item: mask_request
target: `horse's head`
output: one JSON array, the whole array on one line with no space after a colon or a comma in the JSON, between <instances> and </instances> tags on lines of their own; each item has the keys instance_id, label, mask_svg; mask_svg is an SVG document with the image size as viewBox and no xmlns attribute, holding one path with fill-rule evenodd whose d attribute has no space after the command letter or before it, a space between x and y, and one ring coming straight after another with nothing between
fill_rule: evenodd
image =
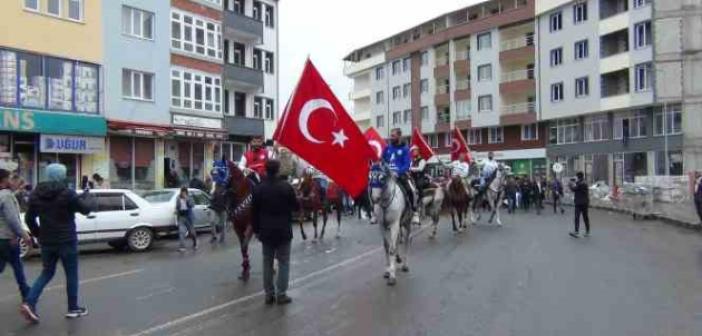
<instances>
[{"instance_id":1,"label":"horse's head","mask_svg":"<svg viewBox=\"0 0 702 336\"><path fill-rule=\"evenodd\" d=\"M246 197L251 191L251 186L249 181L244 174L238 167L238 166L231 161L227 161L227 165L229 173L229 179L228 186L233 192L236 197L240 199Z\"/></svg>"},{"instance_id":2,"label":"horse's head","mask_svg":"<svg viewBox=\"0 0 702 336\"><path fill-rule=\"evenodd\" d=\"M369 177L369 183L370 195L372 202L376 203L380 201L383 193L392 177L391 171L388 166L382 163L376 163L371 167Z\"/></svg>"},{"instance_id":3,"label":"horse's head","mask_svg":"<svg viewBox=\"0 0 702 336\"><path fill-rule=\"evenodd\" d=\"M299 185L299 190L302 196L305 197L309 197L311 192L315 190L314 189L315 183L313 179L312 174L306 172L303 176Z\"/></svg>"}]
</instances>

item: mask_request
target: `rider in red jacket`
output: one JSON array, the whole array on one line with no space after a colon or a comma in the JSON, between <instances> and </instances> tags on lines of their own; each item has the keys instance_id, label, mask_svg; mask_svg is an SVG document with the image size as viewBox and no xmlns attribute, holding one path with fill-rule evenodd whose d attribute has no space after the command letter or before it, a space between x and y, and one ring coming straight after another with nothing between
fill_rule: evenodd
<instances>
[{"instance_id":1,"label":"rider in red jacket","mask_svg":"<svg viewBox=\"0 0 702 336\"><path fill-rule=\"evenodd\" d=\"M263 138L259 136L252 138L250 145L250 149L244 153L239 164L239 169L241 169L247 177L257 184L265 177L265 166L270 157L270 153L268 151L263 145Z\"/></svg>"}]
</instances>

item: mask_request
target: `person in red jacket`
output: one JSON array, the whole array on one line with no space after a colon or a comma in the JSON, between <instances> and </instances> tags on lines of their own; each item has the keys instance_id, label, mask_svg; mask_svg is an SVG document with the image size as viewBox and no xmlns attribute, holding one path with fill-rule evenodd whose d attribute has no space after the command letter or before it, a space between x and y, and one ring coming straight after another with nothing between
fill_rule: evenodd
<instances>
[{"instance_id":1,"label":"person in red jacket","mask_svg":"<svg viewBox=\"0 0 702 336\"><path fill-rule=\"evenodd\" d=\"M258 136L252 139L250 145L250 149L244 153L239 164L239 169L241 169L248 178L252 180L255 184L259 184L266 174L265 166L270 157L270 154L267 149L263 146L264 142L262 137Z\"/></svg>"}]
</instances>

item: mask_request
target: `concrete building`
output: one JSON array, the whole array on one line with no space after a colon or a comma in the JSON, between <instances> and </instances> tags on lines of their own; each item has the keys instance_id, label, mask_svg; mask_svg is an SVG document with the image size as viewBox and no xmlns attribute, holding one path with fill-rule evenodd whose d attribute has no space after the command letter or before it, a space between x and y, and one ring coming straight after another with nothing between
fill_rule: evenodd
<instances>
[{"instance_id":1,"label":"concrete building","mask_svg":"<svg viewBox=\"0 0 702 336\"><path fill-rule=\"evenodd\" d=\"M510 164L518 175L546 175L545 126L539 122L536 80L537 64L535 48L535 0L493 0L445 14L390 37L355 50L346 57L345 74L355 81L350 97L354 104L354 119L363 127L373 126L385 137L392 128L399 127L408 136L413 128L419 128L443 160L447 159L451 144L450 131L456 126L463 131L474 153L479 159L487 156L487 151L495 151L497 159Z\"/></svg>"},{"instance_id":2,"label":"concrete building","mask_svg":"<svg viewBox=\"0 0 702 336\"><path fill-rule=\"evenodd\" d=\"M3 3L0 17L0 159L6 167L16 166L16 171L32 186L45 179L44 169L49 163L58 162L65 164L68 169L67 184L76 186L81 176L92 173L104 161L106 128L102 90L104 86L102 35L102 1L64 0L48 1L28 0L24 1L7 1Z\"/></svg>"},{"instance_id":3,"label":"concrete building","mask_svg":"<svg viewBox=\"0 0 702 336\"><path fill-rule=\"evenodd\" d=\"M583 170L590 182L603 181L609 185L621 185L625 182L634 182L637 176L683 175L683 113L680 99L666 100L665 111L657 96L655 59L654 54L657 47L654 28L652 21L654 8L650 0L603 0L569 1L540 1L536 9L539 68L539 94L542 120L549 120L548 156L551 161L564 163L567 177ZM672 79L679 70L666 73Z\"/></svg>"},{"instance_id":4,"label":"concrete building","mask_svg":"<svg viewBox=\"0 0 702 336\"><path fill-rule=\"evenodd\" d=\"M223 31L224 67L223 78L224 94L223 109L228 138L221 146L221 152L228 158L238 161L252 136L271 137L275 129L279 106L278 89L279 85L278 20L278 0L224 0L224 26Z\"/></svg>"}]
</instances>

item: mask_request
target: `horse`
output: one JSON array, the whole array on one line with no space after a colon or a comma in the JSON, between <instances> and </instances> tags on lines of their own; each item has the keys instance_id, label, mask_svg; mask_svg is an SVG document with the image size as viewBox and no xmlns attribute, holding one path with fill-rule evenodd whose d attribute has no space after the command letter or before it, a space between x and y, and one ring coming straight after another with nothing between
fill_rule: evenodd
<instances>
[{"instance_id":1,"label":"horse","mask_svg":"<svg viewBox=\"0 0 702 336\"><path fill-rule=\"evenodd\" d=\"M298 216L298 220L301 233L303 240L307 239L303 226L304 220L309 217L311 217L314 228L314 239L318 238L318 228L317 221L319 213L321 212L323 224L321 234L319 238L322 239L324 235L327 221L327 213L325 204L322 200L321 189L310 174L304 174L297 189L297 195L300 206L300 210Z\"/></svg>"},{"instance_id":2,"label":"horse","mask_svg":"<svg viewBox=\"0 0 702 336\"><path fill-rule=\"evenodd\" d=\"M342 214L344 210L343 199L345 195L343 189L333 182L331 182L327 189L326 198L325 211L331 212L332 208L336 211L337 226L337 230L335 238L341 238L341 230ZM324 232L324 227L322 231L322 237Z\"/></svg>"},{"instance_id":3,"label":"horse","mask_svg":"<svg viewBox=\"0 0 702 336\"><path fill-rule=\"evenodd\" d=\"M354 199L354 212L358 211L357 212L358 220L362 219L362 211L366 213L368 219L372 218L372 207L369 194L369 190L367 189Z\"/></svg>"},{"instance_id":4,"label":"horse","mask_svg":"<svg viewBox=\"0 0 702 336\"><path fill-rule=\"evenodd\" d=\"M228 218L231 223L240 243L240 249L242 256L242 271L239 277L242 281L247 281L250 276L250 260L248 252L249 244L253 235L252 220L251 204L253 189L253 184L236 165L231 161L227 161L228 170L230 174L227 185L230 190L229 194Z\"/></svg>"},{"instance_id":5,"label":"horse","mask_svg":"<svg viewBox=\"0 0 702 336\"><path fill-rule=\"evenodd\" d=\"M445 191L441 185L433 182L428 182L426 186L422 190L419 196L419 204L420 218L430 217L432 221L433 232L430 238L435 237L441 213L446 197Z\"/></svg>"},{"instance_id":6,"label":"horse","mask_svg":"<svg viewBox=\"0 0 702 336\"><path fill-rule=\"evenodd\" d=\"M389 286L396 285L396 263L402 264L401 270L409 273L408 257L411 235L411 222L412 212L410 207L406 204L403 192L395 176L385 164L376 164L371 169L369 182L370 196L374 209L374 213L382 233L386 259L386 269L384 275ZM398 247L401 236L404 242L402 254L400 253Z\"/></svg>"},{"instance_id":7,"label":"horse","mask_svg":"<svg viewBox=\"0 0 702 336\"><path fill-rule=\"evenodd\" d=\"M470 219L471 205L472 196L469 187L465 185L464 180L459 176L453 176L447 187L447 196L446 201L451 214L452 221L452 225L454 233L458 233L468 229L466 221ZM458 218L459 225L456 227L456 218ZM432 235L435 236L436 232L436 227Z\"/></svg>"},{"instance_id":8,"label":"horse","mask_svg":"<svg viewBox=\"0 0 702 336\"><path fill-rule=\"evenodd\" d=\"M495 172L495 176L486 189L484 195L487 199L488 206L489 206L491 215L487 223L492 223L493 219L496 219L497 226L502 226L500 215L500 209L502 205L502 201L504 196L505 175L505 167L503 164L499 164ZM480 214L478 214L477 220L474 221L480 220Z\"/></svg>"}]
</instances>

